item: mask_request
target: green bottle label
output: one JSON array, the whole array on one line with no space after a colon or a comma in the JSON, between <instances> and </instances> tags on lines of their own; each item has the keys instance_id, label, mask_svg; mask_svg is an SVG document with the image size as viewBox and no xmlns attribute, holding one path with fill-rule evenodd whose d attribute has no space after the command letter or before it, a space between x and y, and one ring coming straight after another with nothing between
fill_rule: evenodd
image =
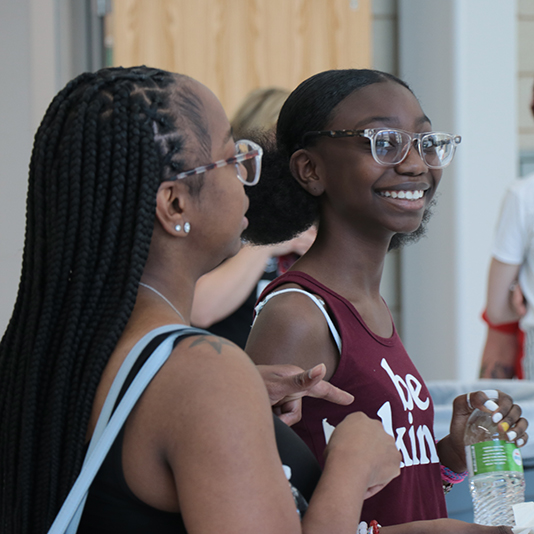
<instances>
[{"instance_id":1,"label":"green bottle label","mask_svg":"<svg viewBox=\"0 0 534 534\"><path fill-rule=\"evenodd\" d=\"M520 451L514 443L509 443L503 440L492 441L477 443L466 447L466 457L468 466L469 476L475 476L481 474L499 471L508 471L523 472L523 465Z\"/></svg>"}]
</instances>

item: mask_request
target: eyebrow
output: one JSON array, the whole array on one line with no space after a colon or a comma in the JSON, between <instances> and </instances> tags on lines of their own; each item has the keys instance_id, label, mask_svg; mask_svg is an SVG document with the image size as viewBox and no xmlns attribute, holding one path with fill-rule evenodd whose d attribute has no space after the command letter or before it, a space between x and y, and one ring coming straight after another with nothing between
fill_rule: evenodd
<instances>
[{"instance_id":1,"label":"eyebrow","mask_svg":"<svg viewBox=\"0 0 534 534\"><path fill-rule=\"evenodd\" d=\"M377 116L373 117L370 117L363 120L356 124L354 129L360 129L362 126L372 122L383 122L387 124L393 125L397 125L398 123L397 119L393 117L385 116ZM432 124L430 119L426 115L422 115L417 119L416 124L422 124L427 123Z\"/></svg>"}]
</instances>

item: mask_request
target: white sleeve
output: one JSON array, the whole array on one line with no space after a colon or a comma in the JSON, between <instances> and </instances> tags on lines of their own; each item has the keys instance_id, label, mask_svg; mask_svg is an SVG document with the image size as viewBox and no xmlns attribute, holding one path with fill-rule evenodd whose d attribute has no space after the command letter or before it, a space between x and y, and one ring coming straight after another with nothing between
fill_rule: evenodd
<instances>
[{"instance_id":1,"label":"white sleeve","mask_svg":"<svg viewBox=\"0 0 534 534\"><path fill-rule=\"evenodd\" d=\"M523 263L528 243L529 229L527 224L524 203L525 195L522 195L520 189L512 186L507 192L504 198L492 248L492 256L499 261L508 264L517 265Z\"/></svg>"}]
</instances>

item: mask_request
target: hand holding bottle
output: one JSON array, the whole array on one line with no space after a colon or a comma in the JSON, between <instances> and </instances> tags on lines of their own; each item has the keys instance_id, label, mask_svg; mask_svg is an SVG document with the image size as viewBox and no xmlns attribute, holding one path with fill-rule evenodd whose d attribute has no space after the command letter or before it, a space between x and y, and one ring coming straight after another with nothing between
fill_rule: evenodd
<instances>
[{"instance_id":1,"label":"hand holding bottle","mask_svg":"<svg viewBox=\"0 0 534 534\"><path fill-rule=\"evenodd\" d=\"M459 396L453 400L453 413L450 428L450 434L440 442L438 447L440 458L442 464L457 472L461 472L466 470L464 443L464 437L467 421L475 409L479 409L490 414L494 423L499 425L502 431L506 433L509 441L515 442L519 448L524 446L529 439L526 430L529 422L521 416L522 411L519 405L515 404L510 396L498 390L488 390L486 391L478 391Z\"/></svg>"}]
</instances>

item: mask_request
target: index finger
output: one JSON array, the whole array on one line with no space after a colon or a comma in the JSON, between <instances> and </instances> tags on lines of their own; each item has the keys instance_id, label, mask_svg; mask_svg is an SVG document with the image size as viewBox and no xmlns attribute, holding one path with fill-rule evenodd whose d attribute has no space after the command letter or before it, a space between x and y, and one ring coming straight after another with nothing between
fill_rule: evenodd
<instances>
[{"instance_id":1,"label":"index finger","mask_svg":"<svg viewBox=\"0 0 534 534\"><path fill-rule=\"evenodd\" d=\"M308 391L308 396L316 398L320 398L333 403L341 405L350 405L354 400L353 395L323 380L322 380Z\"/></svg>"}]
</instances>

